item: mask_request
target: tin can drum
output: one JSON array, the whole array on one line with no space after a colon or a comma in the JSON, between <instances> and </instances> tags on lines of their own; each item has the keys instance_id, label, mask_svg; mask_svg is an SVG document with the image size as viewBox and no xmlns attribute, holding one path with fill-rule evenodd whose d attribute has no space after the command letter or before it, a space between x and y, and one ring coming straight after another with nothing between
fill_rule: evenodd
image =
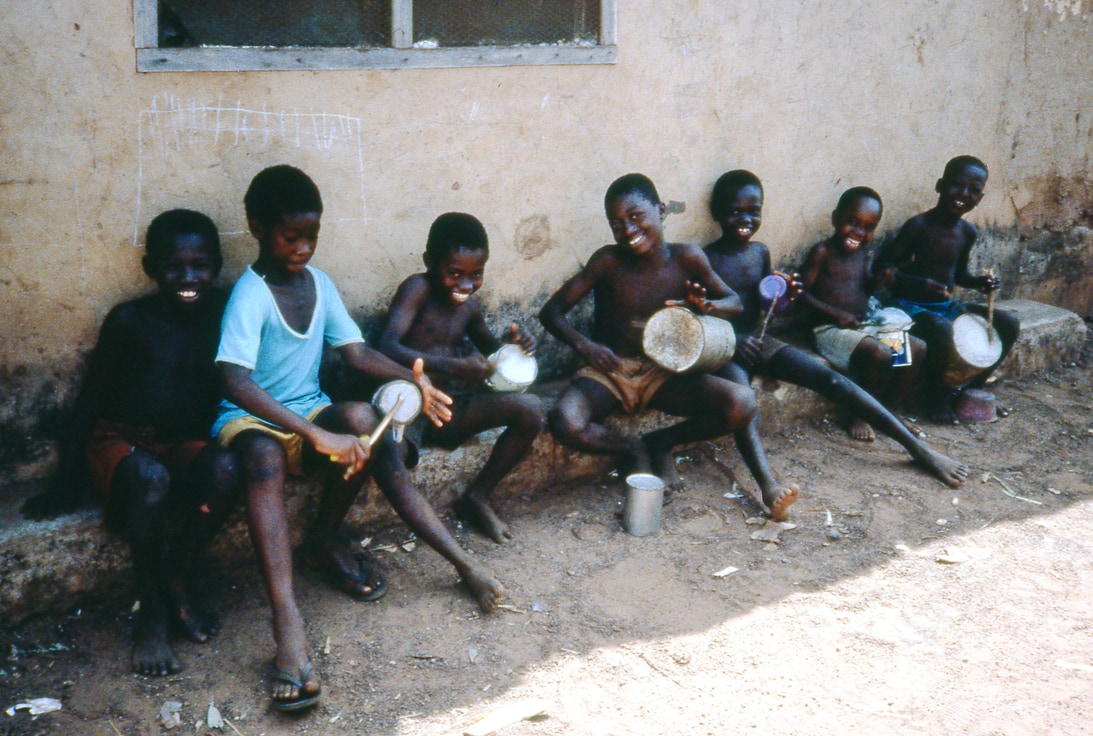
<instances>
[{"instance_id":1,"label":"tin can drum","mask_svg":"<svg viewBox=\"0 0 1093 736\"><path fill-rule=\"evenodd\" d=\"M643 349L646 356L662 368L677 373L689 371L712 371L723 365L732 357L735 347L735 334L729 321L707 315L698 315L683 307L668 307L657 312L646 322L643 334Z\"/></svg>"},{"instance_id":2,"label":"tin can drum","mask_svg":"<svg viewBox=\"0 0 1093 736\"><path fill-rule=\"evenodd\" d=\"M953 320L953 348L949 363L944 372L942 379L946 385L955 388L963 385L996 363L1002 355L1002 344L997 332L987 322L983 317L973 314L964 314Z\"/></svg>"},{"instance_id":3,"label":"tin can drum","mask_svg":"<svg viewBox=\"0 0 1093 736\"><path fill-rule=\"evenodd\" d=\"M526 353L519 345L509 344L504 346L488 357L488 361L495 366L494 372L485 382L492 390L500 392L520 392L524 391L533 384L537 376L537 364L534 358Z\"/></svg>"},{"instance_id":4,"label":"tin can drum","mask_svg":"<svg viewBox=\"0 0 1093 736\"><path fill-rule=\"evenodd\" d=\"M421 392L417 385L409 381L401 380L394 380L379 387L373 396L372 403L384 416L391 414L392 436L397 443L402 440L404 427L411 422L420 414L423 404L423 400Z\"/></svg>"}]
</instances>

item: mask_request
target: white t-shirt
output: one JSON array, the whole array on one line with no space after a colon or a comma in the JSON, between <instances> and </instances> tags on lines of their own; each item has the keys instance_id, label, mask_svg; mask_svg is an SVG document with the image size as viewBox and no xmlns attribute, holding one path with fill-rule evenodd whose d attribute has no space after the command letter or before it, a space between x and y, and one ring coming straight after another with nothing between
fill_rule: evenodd
<instances>
[{"instance_id":1,"label":"white t-shirt","mask_svg":"<svg viewBox=\"0 0 1093 736\"><path fill-rule=\"evenodd\" d=\"M317 407L330 402L319 386L319 370L324 343L336 348L347 344L364 341L359 327L350 317L331 279L319 269L307 266L315 285L316 305L306 333L297 332L288 325L278 308L273 294L263 279L249 265L232 290L222 321L220 343L215 362L235 364L251 370L251 378L278 401L294 412L305 417ZM222 398L212 432L214 438L230 420L248 415L247 411Z\"/></svg>"}]
</instances>

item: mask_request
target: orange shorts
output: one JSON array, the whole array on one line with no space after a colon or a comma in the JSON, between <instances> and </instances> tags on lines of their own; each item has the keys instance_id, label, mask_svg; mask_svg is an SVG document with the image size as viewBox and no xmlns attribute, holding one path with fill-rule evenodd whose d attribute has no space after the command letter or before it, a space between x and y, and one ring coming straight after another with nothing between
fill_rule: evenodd
<instances>
[{"instance_id":1,"label":"orange shorts","mask_svg":"<svg viewBox=\"0 0 1093 736\"><path fill-rule=\"evenodd\" d=\"M583 367L574 374L574 378L585 378L590 379L607 388L620 402L623 410L628 414L634 414L644 409L662 386L673 374L644 358L620 358L621 370L604 373L590 366Z\"/></svg>"}]
</instances>

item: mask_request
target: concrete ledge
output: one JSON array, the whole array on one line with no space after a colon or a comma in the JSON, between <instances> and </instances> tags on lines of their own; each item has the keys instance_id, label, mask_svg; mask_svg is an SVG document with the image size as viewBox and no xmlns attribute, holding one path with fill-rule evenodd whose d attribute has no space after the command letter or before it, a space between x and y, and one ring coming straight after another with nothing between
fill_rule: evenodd
<instances>
[{"instance_id":1,"label":"concrete ledge","mask_svg":"<svg viewBox=\"0 0 1093 736\"><path fill-rule=\"evenodd\" d=\"M17 511L23 499L38 490L33 482L6 489L0 508L0 614L10 624L37 612L62 610L77 603L85 594L125 581L128 562L125 543L102 530L99 511L84 511L46 522L25 521ZM1017 312L1022 324L1021 337L999 374L1011 381L1064 361L1077 359L1086 336L1086 324L1074 313L1027 300L999 301L998 308ZM497 434L487 433L452 452L435 449L425 451L415 475L418 485L442 514L483 464ZM562 449L545 432L536 442L528 458L504 481L497 494L518 494L524 489L597 476L609 470L610 461ZM768 379L756 382L764 428L787 426L805 417L817 417L832 409L828 402L810 391ZM368 487L353 509L348 522L357 528L394 523L395 515L374 485ZM212 554L225 559L238 559L252 554L242 514L237 514L217 539ZM313 516L316 499L310 483L292 481L289 491L289 508L297 543L306 521ZM656 412L614 420L625 432L638 433L671 420ZM551 404L560 386L543 387L544 398Z\"/></svg>"}]
</instances>

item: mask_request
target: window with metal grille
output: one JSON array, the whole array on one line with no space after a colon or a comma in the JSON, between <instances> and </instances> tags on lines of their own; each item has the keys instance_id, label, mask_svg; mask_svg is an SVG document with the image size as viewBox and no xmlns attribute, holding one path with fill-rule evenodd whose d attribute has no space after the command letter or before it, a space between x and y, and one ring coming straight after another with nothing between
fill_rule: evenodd
<instances>
[{"instance_id":1,"label":"window with metal grille","mask_svg":"<svg viewBox=\"0 0 1093 736\"><path fill-rule=\"evenodd\" d=\"M133 0L138 71L205 71L487 66L530 64L591 64L616 62L615 30L616 0Z\"/></svg>"}]
</instances>

